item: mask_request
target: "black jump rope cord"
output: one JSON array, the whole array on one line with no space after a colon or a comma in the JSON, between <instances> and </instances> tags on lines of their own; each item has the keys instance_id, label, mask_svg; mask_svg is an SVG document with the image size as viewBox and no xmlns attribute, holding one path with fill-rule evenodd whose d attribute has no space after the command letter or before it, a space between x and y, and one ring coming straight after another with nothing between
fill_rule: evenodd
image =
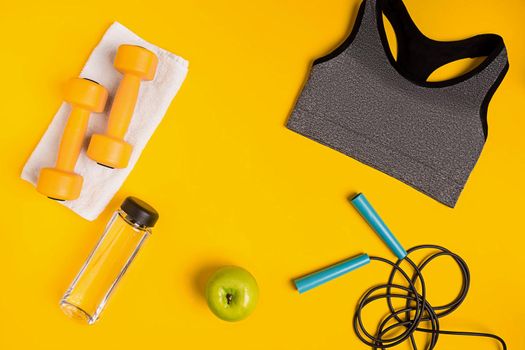
<instances>
[{"instance_id":1,"label":"black jump rope cord","mask_svg":"<svg viewBox=\"0 0 525 350\"><path fill-rule=\"evenodd\" d=\"M430 350L434 349L441 334L446 335L483 337L494 339L500 343L503 350L507 349L505 341L500 337L494 334L478 332L441 330L439 323L439 319L451 313L460 306L465 299L470 285L470 274L467 264L461 257L445 248L437 245L420 245L407 250L408 255L394 263L390 260L379 257L371 256L370 260L383 262L391 266L392 270L387 283L376 286L368 290L362 297L357 306L353 321L353 326L356 334L361 341L375 349L385 349L393 347L409 340L414 350L418 349L414 336L415 331L430 334L424 349ZM430 262L441 256L452 258L461 270L462 280L461 290L454 300L446 304L438 306L432 306L426 299L426 288L422 271ZM365 329L362 319L362 312L368 304L380 300L386 301L389 313L379 324L374 335ZM418 265L407 256L416 251L424 249L430 249L435 251L423 259ZM395 274L400 274L409 285L405 286L394 283ZM393 299L405 300L404 306L396 309L392 303ZM408 263L413 271L411 276L401 266L402 261ZM420 288L415 287L419 281ZM419 326L427 324L426 328ZM387 337L393 333L398 334Z\"/></svg>"}]
</instances>

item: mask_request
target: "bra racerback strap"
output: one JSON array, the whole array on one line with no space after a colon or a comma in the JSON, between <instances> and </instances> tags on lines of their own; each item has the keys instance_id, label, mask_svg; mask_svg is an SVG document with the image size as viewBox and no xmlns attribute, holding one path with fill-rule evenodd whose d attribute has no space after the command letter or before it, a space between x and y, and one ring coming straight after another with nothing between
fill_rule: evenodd
<instances>
[{"instance_id":1,"label":"bra racerback strap","mask_svg":"<svg viewBox=\"0 0 525 350\"><path fill-rule=\"evenodd\" d=\"M382 21L381 15L384 14L391 23L396 35L398 49L397 56L398 65L407 76L417 81L426 81L430 74L443 65L461 59L488 56L487 59L494 58L504 47L503 39L499 36L494 34L488 34L478 35L467 39L454 41L436 41L425 36L417 27L410 16L405 6L401 0L377 0L377 13L378 21Z\"/></svg>"}]
</instances>

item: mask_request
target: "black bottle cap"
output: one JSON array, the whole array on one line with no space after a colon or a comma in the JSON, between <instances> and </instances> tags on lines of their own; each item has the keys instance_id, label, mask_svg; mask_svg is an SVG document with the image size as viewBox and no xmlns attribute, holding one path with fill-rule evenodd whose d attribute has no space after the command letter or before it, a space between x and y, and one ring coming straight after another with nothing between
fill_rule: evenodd
<instances>
[{"instance_id":1,"label":"black bottle cap","mask_svg":"<svg viewBox=\"0 0 525 350\"><path fill-rule=\"evenodd\" d=\"M124 201L121 206L121 210L125 212L128 216L127 218L137 224L141 226L149 227L153 227L157 221L159 217L158 213L155 209L145 202L135 197L127 197Z\"/></svg>"}]
</instances>

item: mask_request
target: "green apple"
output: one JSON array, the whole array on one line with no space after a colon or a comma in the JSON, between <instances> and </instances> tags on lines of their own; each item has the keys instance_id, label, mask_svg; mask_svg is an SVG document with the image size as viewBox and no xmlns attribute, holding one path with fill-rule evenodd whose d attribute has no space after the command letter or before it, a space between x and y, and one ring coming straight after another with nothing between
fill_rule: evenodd
<instances>
[{"instance_id":1,"label":"green apple","mask_svg":"<svg viewBox=\"0 0 525 350\"><path fill-rule=\"evenodd\" d=\"M241 267L233 266L226 266L217 270L208 281L206 288L206 297L208 305L212 312L218 317L223 320L232 322L242 320L251 314L255 308L259 297L259 289L255 278L247 271Z\"/></svg>"}]
</instances>

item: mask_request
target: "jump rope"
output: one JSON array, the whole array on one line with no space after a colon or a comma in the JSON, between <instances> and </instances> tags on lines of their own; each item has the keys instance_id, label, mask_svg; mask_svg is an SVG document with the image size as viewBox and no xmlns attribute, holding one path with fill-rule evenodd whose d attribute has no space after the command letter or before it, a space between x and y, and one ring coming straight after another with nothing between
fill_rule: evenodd
<instances>
[{"instance_id":1,"label":"jump rope","mask_svg":"<svg viewBox=\"0 0 525 350\"><path fill-rule=\"evenodd\" d=\"M489 333L465 331L452 331L440 329L439 319L450 314L459 307L465 299L470 286L470 273L466 262L458 255L443 247L436 245L419 245L405 250L374 209L363 194L358 194L351 200L352 204L398 258L396 262L380 257L362 254L300 278L294 281L299 292L303 293L329 281L368 264L372 261L382 262L390 266L392 270L386 283L375 286L365 292L358 303L353 319L353 328L358 338L365 344L375 349L387 349L408 341L414 350L418 349L415 337L416 332L425 333L430 335L423 349L431 350L435 348L440 335L466 336L491 338L499 342L504 350L508 349L505 342L500 336ZM431 305L427 299L427 290L422 272L425 267L439 257L447 257L452 259L460 269L462 279L460 292L452 301L443 305L435 306ZM364 327L363 314L367 306L375 301L382 301L386 303L388 313L379 323L375 332L370 332ZM414 253L428 251L430 253L417 264L408 256ZM400 275L407 284L403 285L394 282L396 275ZM402 302L402 306L394 306L393 300L398 300ZM401 266L404 261L409 269Z\"/></svg>"}]
</instances>

